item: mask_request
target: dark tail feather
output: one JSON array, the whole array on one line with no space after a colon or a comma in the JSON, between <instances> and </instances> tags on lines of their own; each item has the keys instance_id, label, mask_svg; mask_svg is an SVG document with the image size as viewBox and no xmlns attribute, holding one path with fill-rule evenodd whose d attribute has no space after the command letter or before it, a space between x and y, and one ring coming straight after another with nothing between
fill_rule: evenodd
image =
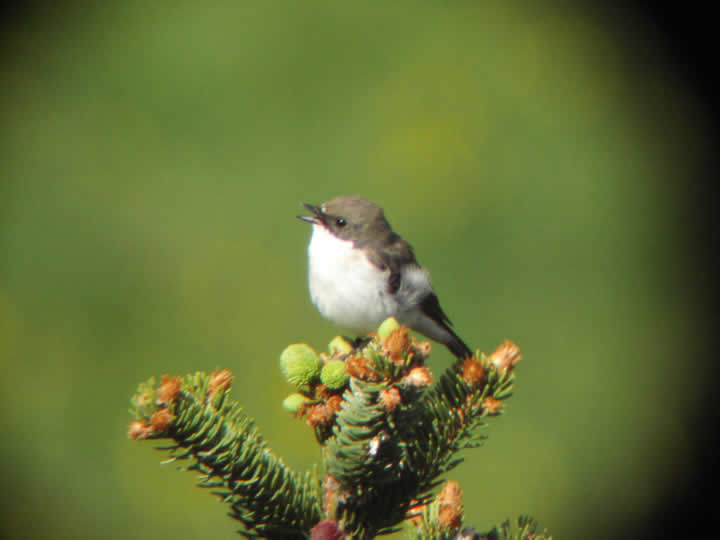
<instances>
[{"instance_id":1,"label":"dark tail feather","mask_svg":"<svg viewBox=\"0 0 720 540\"><path fill-rule=\"evenodd\" d=\"M472 352L468 346L462 341L460 337L456 334L448 327L445 328L450 332L451 338L449 342L445 344L452 354L461 360L472 356Z\"/></svg>"},{"instance_id":2,"label":"dark tail feather","mask_svg":"<svg viewBox=\"0 0 720 540\"><path fill-rule=\"evenodd\" d=\"M419 304L419 306L423 313L450 334L450 338L446 345L453 355L460 359L464 359L472 356L472 352L469 348L455 332L450 328L451 322L440 306L438 299L435 293L432 292L424 297Z\"/></svg>"}]
</instances>

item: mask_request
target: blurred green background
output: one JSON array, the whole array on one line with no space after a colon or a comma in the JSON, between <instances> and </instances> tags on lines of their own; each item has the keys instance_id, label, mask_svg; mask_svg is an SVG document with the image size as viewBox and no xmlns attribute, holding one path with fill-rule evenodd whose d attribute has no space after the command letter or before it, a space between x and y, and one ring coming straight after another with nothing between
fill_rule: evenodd
<instances>
[{"instance_id":1,"label":"blurred green background","mask_svg":"<svg viewBox=\"0 0 720 540\"><path fill-rule=\"evenodd\" d=\"M692 246L685 213L686 180L697 171L702 155L701 109L681 79L665 69L647 28L618 29L580 3L548 6L523 2L392 3L365 5L331 2L220 2L210 5L182 2L75 3L39 9L3 33L0 151L0 356L2 360L2 530L10 538L236 538L236 525L210 493L193 487L195 476L158 464L165 454L126 438L128 401L138 382L154 375L229 367L236 375L233 394L254 416L273 449L293 467L305 469L320 459L311 431L280 408L288 388L276 362L286 344L303 340L322 348L338 331L318 315L307 297L305 252L310 229L295 219L304 201L318 203L339 194L359 193L383 205L394 227L414 245L420 262L430 268L439 298L465 340L487 352L508 337L524 350L517 389L504 416L491 422L488 442L453 473L464 488L468 522L482 529L521 513L531 513L558 538L602 538L625 522L642 523L683 480L695 456L688 417L699 405L693 388L704 373L679 378L675 361L700 353L699 294L693 283ZM452 359L439 345L430 364L438 374Z\"/></svg>"}]
</instances>

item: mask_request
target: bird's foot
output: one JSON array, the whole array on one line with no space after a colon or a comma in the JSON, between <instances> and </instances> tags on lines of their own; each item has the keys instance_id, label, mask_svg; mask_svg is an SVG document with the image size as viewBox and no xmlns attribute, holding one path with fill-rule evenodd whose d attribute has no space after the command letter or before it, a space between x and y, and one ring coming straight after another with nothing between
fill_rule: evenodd
<instances>
[{"instance_id":1,"label":"bird's foot","mask_svg":"<svg viewBox=\"0 0 720 540\"><path fill-rule=\"evenodd\" d=\"M346 338L348 342L352 343L353 350L359 350L363 348L372 340L372 336L359 336L354 339Z\"/></svg>"}]
</instances>

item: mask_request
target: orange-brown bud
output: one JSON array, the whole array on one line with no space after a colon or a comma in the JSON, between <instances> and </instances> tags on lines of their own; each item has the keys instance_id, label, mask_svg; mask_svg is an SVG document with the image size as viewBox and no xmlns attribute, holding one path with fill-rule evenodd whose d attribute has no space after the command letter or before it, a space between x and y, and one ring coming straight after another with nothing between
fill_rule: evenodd
<instances>
[{"instance_id":1,"label":"orange-brown bud","mask_svg":"<svg viewBox=\"0 0 720 540\"><path fill-rule=\"evenodd\" d=\"M383 342L383 353L392 361L398 363L403 361L411 343L407 326L400 326L392 331L388 337Z\"/></svg>"},{"instance_id":2,"label":"orange-brown bud","mask_svg":"<svg viewBox=\"0 0 720 540\"><path fill-rule=\"evenodd\" d=\"M341 410L342 396L336 394L331 396L327 398L326 402L329 409L334 412L338 412Z\"/></svg>"},{"instance_id":3,"label":"orange-brown bud","mask_svg":"<svg viewBox=\"0 0 720 540\"><path fill-rule=\"evenodd\" d=\"M174 417L169 411L165 408L157 411L151 416L151 427L153 434L159 434L166 433L168 427L174 418Z\"/></svg>"},{"instance_id":4,"label":"orange-brown bud","mask_svg":"<svg viewBox=\"0 0 720 540\"><path fill-rule=\"evenodd\" d=\"M462 525L463 511L463 507L461 504L462 491L459 486L459 483L455 481L448 481L438 495L437 500L440 506L438 514L438 519L444 527L456 529Z\"/></svg>"},{"instance_id":5,"label":"orange-brown bud","mask_svg":"<svg viewBox=\"0 0 720 540\"><path fill-rule=\"evenodd\" d=\"M333 394L327 386L321 383L317 383L314 387L314 395L316 399L321 399L325 400L329 398Z\"/></svg>"},{"instance_id":6,"label":"orange-brown bud","mask_svg":"<svg viewBox=\"0 0 720 540\"><path fill-rule=\"evenodd\" d=\"M360 380L371 381L377 380L377 375L370 369L371 361L363 356L354 356L346 359L346 371L350 376Z\"/></svg>"},{"instance_id":7,"label":"orange-brown bud","mask_svg":"<svg viewBox=\"0 0 720 540\"><path fill-rule=\"evenodd\" d=\"M433 376L428 366L419 366L411 369L408 373L400 382L403 384L414 387L422 387L429 386L433 381Z\"/></svg>"},{"instance_id":8,"label":"orange-brown bud","mask_svg":"<svg viewBox=\"0 0 720 540\"><path fill-rule=\"evenodd\" d=\"M306 422L313 428L320 426L329 424L333 420L334 412L324 403L318 403L316 404L305 406L305 411Z\"/></svg>"},{"instance_id":9,"label":"orange-brown bud","mask_svg":"<svg viewBox=\"0 0 720 540\"><path fill-rule=\"evenodd\" d=\"M470 357L465 359L461 368L463 379L468 386L473 387L479 384L485 376L485 371L479 361L474 357Z\"/></svg>"},{"instance_id":10,"label":"orange-brown bud","mask_svg":"<svg viewBox=\"0 0 720 540\"><path fill-rule=\"evenodd\" d=\"M208 384L208 391L210 396L214 395L218 391L225 391L231 387L234 377L231 371L227 369L216 369L210 376Z\"/></svg>"},{"instance_id":11,"label":"orange-brown bud","mask_svg":"<svg viewBox=\"0 0 720 540\"><path fill-rule=\"evenodd\" d=\"M522 359L519 348L516 344L506 339L505 342L496 349L489 357L490 362L500 371L511 369Z\"/></svg>"},{"instance_id":12,"label":"orange-brown bud","mask_svg":"<svg viewBox=\"0 0 720 540\"><path fill-rule=\"evenodd\" d=\"M458 507L449 505L442 505L438 512L438 520L444 527L454 529L459 529L462 525L463 514L462 507Z\"/></svg>"},{"instance_id":13,"label":"orange-brown bud","mask_svg":"<svg viewBox=\"0 0 720 540\"><path fill-rule=\"evenodd\" d=\"M166 406L176 398L180 390L181 386L180 377L171 377L166 374L162 376L161 382L161 386L158 388L156 401L158 405Z\"/></svg>"},{"instance_id":14,"label":"orange-brown bud","mask_svg":"<svg viewBox=\"0 0 720 540\"><path fill-rule=\"evenodd\" d=\"M382 408L386 411L390 412L394 410L401 402L401 396L400 392L397 387L393 386L386 388L382 389L379 394L379 403Z\"/></svg>"},{"instance_id":15,"label":"orange-brown bud","mask_svg":"<svg viewBox=\"0 0 720 540\"><path fill-rule=\"evenodd\" d=\"M133 440L140 440L147 439L151 435L152 431L151 427L139 421L135 421L130 424L128 431L128 437Z\"/></svg>"},{"instance_id":16,"label":"orange-brown bud","mask_svg":"<svg viewBox=\"0 0 720 540\"><path fill-rule=\"evenodd\" d=\"M488 414L493 415L497 414L500 410L502 406L502 401L492 397L486 397L481 404L484 410L488 412Z\"/></svg>"}]
</instances>

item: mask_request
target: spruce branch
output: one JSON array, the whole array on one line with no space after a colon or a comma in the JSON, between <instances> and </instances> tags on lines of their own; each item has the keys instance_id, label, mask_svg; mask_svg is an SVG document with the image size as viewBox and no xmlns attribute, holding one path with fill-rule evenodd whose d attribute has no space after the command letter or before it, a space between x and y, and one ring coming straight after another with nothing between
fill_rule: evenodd
<instances>
[{"instance_id":1,"label":"spruce branch","mask_svg":"<svg viewBox=\"0 0 720 540\"><path fill-rule=\"evenodd\" d=\"M297 363L297 371L304 374L302 390L312 405L298 411L320 433L319 442L325 445L325 470L341 495L334 494L335 506L326 508L326 516L338 521L345 532L353 538L370 538L395 530L407 517L410 509L429 500L431 490L439 484L441 475L462 463L458 451L478 446L483 437L478 432L486 417L500 414L503 401L510 396L514 380L512 368L520 359L518 347L508 341L488 357L480 353L448 368L433 389L426 391L433 377L424 363L430 351L430 343L416 341L392 318L379 327L377 334L359 350L324 353ZM307 365L316 365L316 356L326 366L342 357L350 377L335 413L329 403L336 395L326 399L327 389L305 370ZM309 346L300 344L289 347L283 355L293 358ZM285 374L290 382L296 371ZM327 414L315 415L316 410L323 410ZM284 370L295 367L288 362Z\"/></svg>"},{"instance_id":2,"label":"spruce branch","mask_svg":"<svg viewBox=\"0 0 720 540\"><path fill-rule=\"evenodd\" d=\"M242 523L242 535L278 539L310 538L314 540L368 539L397 530L409 520L409 537L424 540L460 540L481 537L471 526L462 528L464 511L460 500L462 491L456 482L448 482L435 498L432 491L442 483L442 476L463 461L460 451L480 446L486 437L480 431L488 418L502 414L504 401L511 395L515 379L514 367L521 358L517 346L507 341L489 355L478 353L447 368L436 384L426 362L431 348L429 342L418 342L393 319L389 319L359 347L340 337L333 339L327 353L318 353L307 344L290 345L280 356L281 373L296 389L284 401L282 406L309 424L322 448L324 472L322 486L314 472L296 473L270 451L253 422L227 394L233 377L227 370L176 377L164 376L158 386L153 379L141 384L133 399L131 412L135 417L128 434L133 439L170 439L170 460L190 460L186 469L201 472L199 486L209 488L231 506L229 515ZM534 522L524 517L514 529L507 521L482 537L497 540L544 539L550 537L534 534Z\"/></svg>"},{"instance_id":3,"label":"spruce branch","mask_svg":"<svg viewBox=\"0 0 720 540\"><path fill-rule=\"evenodd\" d=\"M457 482L451 481L446 483L441 491L432 502L415 508L415 513L409 518L410 524L407 530L407 539L412 540L553 540L547 531L537 532L538 526L536 521L529 516L522 515L512 524L508 520L496 526L491 530L482 534L472 527L461 528L464 515L464 508L461 503L462 491Z\"/></svg>"},{"instance_id":4,"label":"spruce branch","mask_svg":"<svg viewBox=\"0 0 720 540\"><path fill-rule=\"evenodd\" d=\"M130 437L136 439L170 439L174 443L165 449L170 450L171 460L188 460L192 463L185 469L198 471L202 474L198 485L210 489L231 507L229 515L243 524L242 533L247 537L261 537L277 539L301 539L320 518L319 484L314 473L295 473L270 451L255 425L238 404L230 401L227 392L230 382L230 372L224 369L209 376L202 373L173 378L165 376L157 389L153 378L142 384L132 400L131 412L136 418L130 429Z\"/></svg>"},{"instance_id":5,"label":"spruce branch","mask_svg":"<svg viewBox=\"0 0 720 540\"><path fill-rule=\"evenodd\" d=\"M446 483L441 491L432 502L415 507L409 521L411 525L408 529L408 537L414 540L456 540L463 519L464 509L461 503L462 491L457 482L452 481Z\"/></svg>"},{"instance_id":6,"label":"spruce branch","mask_svg":"<svg viewBox=\"0 0 720 540\"><path fill-rule=\"evenodd\" d=\"M513 343L506 342L489 357L478 352L476 356L457 363L447 369L433 389L423 396L416 406L422 415L421 420L413 424L413 430L408 439L408 448L415 470L422 471L421 489L429 487L436 478L459 465L464 459L456 454L461 450L480 446L486 437L476 431L486 425L485 418L502 414L502 401L511 396L515 375L509 368L498 368L494 360L511 348L519 361L519 351Z\"/></svg>"}]
</instances>

